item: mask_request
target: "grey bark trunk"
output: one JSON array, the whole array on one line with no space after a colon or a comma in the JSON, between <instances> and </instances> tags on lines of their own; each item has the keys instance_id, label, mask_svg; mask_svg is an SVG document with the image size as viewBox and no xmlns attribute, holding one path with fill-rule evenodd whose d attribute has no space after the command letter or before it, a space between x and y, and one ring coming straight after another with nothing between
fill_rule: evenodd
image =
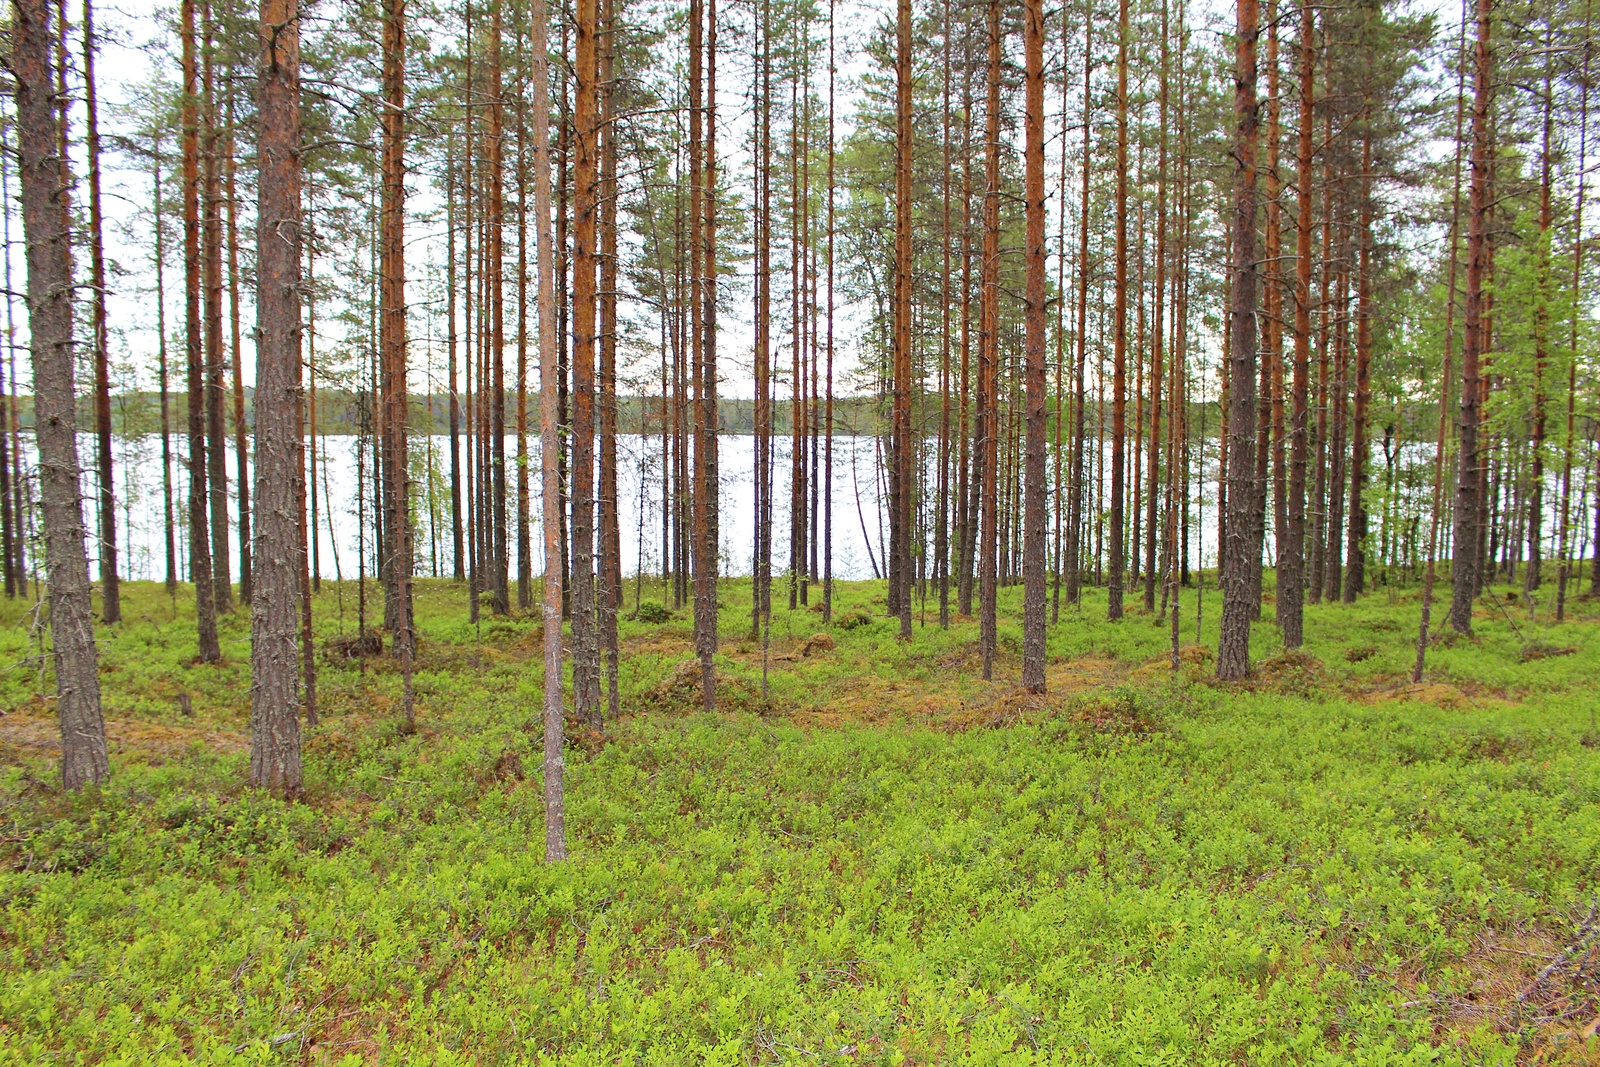
<instances>
[{"instance_id":1,"label":"grey bark trunk","mask_svg":"<svg viewBox=\"0 0 1600 1067\"><path fill-rule=\"evenodd\" d=\"M545 566L543 597L544 649L544 737L545 857L550 863L565 859L562 643L562 505L560 489L560 438L556 300L552 276L552 258L549 121L549 79L545 0L533 0L530 15L532 86L534 222L538 279L542 508Z\"/></svg>"},{"instance_id":2,"label":"grey bark trunk","mask_svg":"<svg viewBox=\"0 0 1600 1067\"><path fill-rule=\"evenodd\" d=\"M1222 565L1223 604L1216 675L1219 679L1238 680L1248 674L1251 618L1260 601L1252 602L1252 573L1261 567L1252 514L1255 505L1256 369L1256 208L1257 180L1256 151L1258 114L1256 48L1258 25L1256 0L1237 0L1237 63L1235 77L1235 180L1228 358L1230 365L1227 495Z\"/></svg>"},{"instance_id":3,"label":"grey bark trunk","mask_svg":"<svg viewBox=\"0 0 1600 1067\"><path fill-rule=\"evenodd\" d=\"M256 513L251 611L252 655L251 783L288 794L298 790L302 779L299 713L298 599L300 592L299 494L301 409L300 364L301 317L299 300L301 233L299 139L298 32L295 0L262 0L260 7L261 56L260 67L257 379L255 399Z\"/></svg>"},{"instance_id":4,"label":"grey bark trunk","mask_svg":"<svg viewBox=\"0 0 1600 1067\"><path fill-rule=\"evenodd\" d=\"M62 738L62 780L69 791L102 781L110 774L98 682L83 515L80 499L73 374L72 299L69 221L63 197L70 181L58 148L59 129L54 100L49 6L42 0L18 0L13 7L11 67L17 111L22 202L28 272L27 289L34 383L39 486L43 514L59 719Z\"/></svg>"},{"instance_id":5,"label":"grey bark trunk","mask_svg":"<svg viewBox=\"0 0 1600 1067\"><path fill-rule=\"evenodd\" d=\"M1026 87L1025 204L1026 312L1024 358L1025 362L1025 434L1023 543L1024 617L1022 683L1032 693L1045 691L1046 620L1045 515L1046 379L1046 337L1043 70L1044 13L1042 0L1028 0L1024 12Z\"/></svg>"}]
</instances>

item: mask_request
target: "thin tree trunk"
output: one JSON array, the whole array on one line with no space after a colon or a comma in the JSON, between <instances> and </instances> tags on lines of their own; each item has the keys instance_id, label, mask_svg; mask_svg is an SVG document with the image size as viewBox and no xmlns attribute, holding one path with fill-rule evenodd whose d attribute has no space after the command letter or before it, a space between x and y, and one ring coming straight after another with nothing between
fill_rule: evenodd
<instances>
[{"instance_id":1,"label":"thin tree trunk","mask_svg":"<svg viewBox=\"0 0 1600 1067\"><path fill-rule=\"evenodd\" d=\"M972 394L972 315L973 217L972 208L973 174L972 132L973 110L971 44L969 37L963 50L962 77L962 148L961 267L959 308L961 361L958 410L957 503L957 584L958 612L970 618L973 613L973 590L981 463L980 430L976 416L969 422Z\"/></svg>"},{"instance_id":2,"label":"thin tree trunk","mask_svg":"<svg viewBox=\"0 0 1600 1067\"><path fill-rule=\"evenodd\" d=\"M248 466L247 431L242 373L242 344L240 274L238 258L237 204L233 139L233 112L231 98L228 113L228 133L223 154L224 166L224 194L227 205L226 229L227 265L231 335L231 396L233 407L238 509L238 540L240 556L240 595L242 603L249 604L252 590L251 502Z\"/></svg>"},{"instance_id":3,"label":"thin tree trunk","mask_svg":"<svg viewBox=\"0 0 1600 1067\"><path fill-rule=\"evenodd\" d=\"M718 553L717 456L717 0L696 0L690 13L691 117L703 118L690 127L694 159L690 169L698 209L691 231L690 251L699 269L692 273L691 297L699 314L691 320L699 333L690 353L699 357L694 375L694 611L694 644L701 663L701 704L708 713L717 709L717 675L713 661L717 650L717 557ZM695 63L704 41L704 62ZM698 109L704 97L704 116Z\"/></svg>"},{"instance_id":4,"label":"thin tree trunk","mask_svg":"<svg viewBox=\"0 0 1600 1067\"><path fill-rule=\"evenodd\" d=\"M409 504L408 416L409 412L404 241L405 184L405 80L406 0L385 0L383 20L383 85L381 235L381 338L383 414L382 454L387 475L382 496L388 510L384 516L386 586L393 604L387 612L402 673L404 724L409 733L415 726L412 674L416 645L411 593L413 558Z\"/></svg>"},{"instance_id":5,"label":"thin tree trunk","mask_svg":"<svg viewBox=\"0 0 1600 1067\"><path fill-rule=\"evenodd\" d=\"M911 410L912 376L911 330L912 280L912 88L911 84L912 18L910 0L898 0L896 75L897 127L896 187L894 367L893 371L894 391L895 476L891 483L891 534L895 550L895 571L891 574L892 600L900 615L900 639L909 641L912 635L911 613L913 564L911 547L913 450Z\"/></svg>"},{"instance_id":6,"label":"thin tree trunk","mask_svg":"<svg viewBox=\"0 0 1600 1067\"><path fill-rule=\"evenodd\" d=\"M1023 544L1024 618L1022 684L1032 693L1045 691L1046 617L1046 519L1045 490L1046 412L1046 342L1044 140L1044 0L1027 0L1024 7L1025 93L1025 197L1026 335L1024 352L1025 432Z\"/></svg>"},{"instance_id":7,"label":"thin tree trunk","mask_svg":"<svg viewBox=\"0 0 1600 1067\"><path fill-rule=\"evenodd\" d=\"M1297 199L1294 352L1288 494L1285 535L1279 556L1276 615L1286 649L1300 648L1304 640L1304 617L1308 395L1311 335L1311 323L1313 137L1315 116L1315 10L1310 0L1301 0L1300 73L1296 186Z\"/></svg>"},{"instance_id":8,"label":"thin tree trunk","mask_svg":"<svg viewBox=\"0 0 1600 1067\"><path fill-rule=\"evenodd\" d=\"M1558 623L1564 621L1567 589L1571 559L1571 513L1573 457L1577 442L1575 422L1577 399L1577 370L1579 350L1579 318L1575 314L1571 319L1569 370L1567 385L1566 431L1563 455L1558 584L1555 618ZM1592 52L1586 51L1580 81L1579 138L1574 224L1572 290L1575 307L1582 292L1583 221L1586 185L1590 60ZM1584 23L1589 26L1592 5L1586 1Z\"/></svg>"},{"instance_id":9,"label":"thin tree trunk","mask_svg":"<svg viewBox=\"0 0 1600 1067\"><path fill-rule=\"evenodd\" d=\"M1080 605L1083 566L1082 545L1085 475L1087 324L1089 273L1090 177L1093 115L1091 86L1093 26L1093 14L1086 0L1085 7L1084 33L1082 149L1077 290L1076 355L1074 378L1073 445L1068 495L1067 595L1070 603Z\"/></svg>"},{"instance_id":10,"label":"thin tree trunk","mask_svg":"<svg viewBox=\"0 0 1600 1067\"><path fill-rule=\"evenodd\" d=\"M196 594L198 658L207 664L220 661L212 567L205 430L203 326L201 316L201 286L199 106L200 93L195 20L195 0L182 0L180 7L184 88L182 103L186 361L188 428L190 571Z\"/></svg>"},{"instance_id":11,"label":"thin tree trunk","mask_svg":"<svg viewBox=\"0 0 1600 1067\"><path fill-rule=\"evenodd\" d=\"M951 65L950 30L950 0L944 0L941 12L941 45L942 49L940 130L942 170L939 181L941 204L940 338L939 393L941 406L937 445L937 466L934 508L934 576L938 587L940 628L949 629L949 535L950 515L949 500L952 416L951 377L951 183L952 171L950 113Z\"/></svg>"},{"instance_id":12,"label":"thin tree trunk","mask_svg":"<svg viewBox=\"0 0 1600 1067\"><path fill-rule=\"evenodd\" d=\"M804 378L801 299L802 195L800 183L800 146L799 77L790 76L790 140L789 163L790 189L790 327L791 331L790 473L789 604L791 612L805 603L805 574L806 502L804 448ZM887 606L890 614L898 614L899 581L896 490L898 468L891 463L888 473L890 488L890 573ZM791 24L795 39L790 42L795 53L800 51L797 18ZM898 334L892 335L891 346L898 345Z\"/></svg>"},{"instance_id":13,"label":"thin tree trunk","mask_svg":"<svg viewBox=\"0 0 1600 1067\"><path fill-rule=\"evenodd\" d=\"M717 352L716 176L715 109L717 16L715 0L704 0L706 27L704 41L705 61L704 93L705 105L700 242L690 247L704 256L699 279L701 291L694 295L702 306L700 324L703 334L697 347L701 362L698 372L697 439L695 453L696 507L695 616L696 644L701 666L703 708L707 712L715 711L715 677L713 659L718 648L717 619L717 574L719 555Z\"/></svg>"},{"instance_id":14,"label":"thin tree trunk","mask_svg":"<svg viewBox=\"0 0 1600 1067\"><path fill-rule=\"evenodd\" d=\"M1532 435L1527 483L1527 564L1524 574L1524 595L1529 598L1540 587L1544 508L1545 449L1547 430L1547 407L1546 384L1551 285L1552 169L1551 144L1554 124L1553 113L1554 103L1550 59L1546 56L1543 86L1543 113L1540 162L1539 236L1536 253L1538 260L1533 312L1535 356L1533 392ZM1546 23L1546 47L1552 45L1548 17Z\"/></svg>"},{"instance_id":15,"label":"thin tree trunk","mask_svg":"<svg viewBox=\"0 0 1600 1067\"><path fill-rule=\"evenodd\" d=\"M1482 391L1479 362L1486 347L1484 282L1491 258L1486 229L1489 206L1489 114L1492 92L1492 58L1491 45L1493 0L1478 0L1471 127L1472 137L1467 228L1467 259L1462 360L1462 389L1459 414L1459 458L1453 538L1451 627L1459 633L1471 633L1472 609L1481 581L1482 489L1478 432Z\"/></svg>"},{"instance_id":16,"label":"thin tree trunk","mask_svg":"<svg viewBox=\"0 0 1600 1067\"><path fill-rule=\"evenodd\" d=\"M488 187L487 238L483 248L489 270L484 275L488 290L485 308L489 315L488 330L480 336L487 342L485 383L489 386L487 449L489 478L483 484L488 494L488 537L485 542L493 564L491 608L496 616L509 614L509 544L505 436L506 432L504 354L504 176L503 153L504 107L500 45L503 37L503 4L497 0L491 4L491 26L488 44L488 106L486 178Z\"/></svg>"},{"instance_id":17,"label":"thin tree trunk","mask_svg":"<svg viewBox=\"0 0 1600 1067\"><path fill-rule=\"evenodd\" d=\"M11 413L12 399L18 390L13 376L9 386L0 381L0 554L2 554L6 596L11 599L26 591L26 579L17 563L24 518L22 508L13 506L13 462L16 458ZM0 237L8 250L11 246L11 204L10 169L12 149L7 138L0 136L0 202ZM6 317L6 357L0 360L0 370L4 370L9 361L14 367L14 318L10 256L6 255L4 265ZM152 155L155 162L157 197L155 208L159 243L159 136ZM161 364L164 408L165 398L164 359ZM164 357L164 346L157 350ZM168 532L170 537L170 507ZM158 291L160 279L158 266Z\"/></svg>"},{"instance_id":18,"label":"thin tree trunk","mask_svg":"<svg viewBox=\"0 0 1600 1067\"><path fill-rule=\"evenodd\" d=\"M604 41L599 60L601 141L599 167L600 228L599 313L600 548L598 615L600 645L605 657L607 706L613 720L620 714L618 613L621 601L620 526L618 511L617 396L618 289L617 182L616 116L614 70L617 28L615 0L602 0L601 23Z\"/></svg>"},{"instance_id":19,"label":"thin tree trunk","mask_svg":"<svg viewBox=\"0 0 1600 1067\"><path fill-rule=\"evenodd\" d=\"M1169 58L1167 6L1164 0L1161 7L1161 52L1158 93L1158 121L1159 131L1156 220L1155 281L1151 337L1150 401L1151 407L1147 489L1145 506L1146 536L1144 579L1144 607L1147 612L1154 612L1156 605L1158 498L1162 449L1161 423L1162 409L1164 323L1163 319L1166 282L1167 235L1168 89L1168 70Z\"/></svg>"},{"instance_id":20,"label":"thin tree trunk","mask_svg":"<svg viewBox=\"0 0 1600 1067\"><path fill-rule=\"evenodd\" d=\"M754 472L756 529L752 605L751 638L760 637L771 615L771 590L772 487L771 480L772 419L771 342L770 314L771 298L771 221L770 176L771 166L770 3L764 0L758 8L755 31L757 75L753 89L759 97L754 124L753 165L755 292L754 350L755 400L755 468Z\"/></svg>"},{"instance_id":21,"label":"thin tree trunk","mask_svg":"<svg viewBox=\"0 0 1600 1067\"><path fill-rule=\"evenodd\" d=\"M572 363L573 370L571 588L574 687L577 712L594 733L603 729L603 711L600 703L595 562L595 469L596 237L598 202L599 72L597 42L599 23L598 0L577 0L575 11L575 153L573 202Z\"/></svg>"},{"instance_id":22,"label":"thin tree trunk","mask_svg":"<svg viewBox=\"0 0 1600 1067\"><path fill-rule=\"evenodd\" d=\"M96 48L91 0L83 0L84 101L89 195L89 239L91 263L92 340L94 372L94 401L99 487L99 551L102 594L102 620L110 625L121 620L114 494L108 338L106 307L107 290L101 200L100 142L95 68Z\"/></svg>"},{"instance_id":23,"label":"thin tree trunk","mask_svg":"<svg viewBox=\"0 0 1600 1067\"><path fill-rule=\"evenodd\" d=\"M829 0L829 39L827 187L826 225L827 229L825 428L825 453L823 475L823 618L824 624L832 622L833 572L832 567L834 408L834 304L836 220L835 215L835 16L833 0Z\"/></svg>"},{"instance_id":24,"label":"thin tree trunk","mask_svg":"<svg viewBox=\"0 0 1600 1067\"><path fill-rule=\"evenodd\" d=\"M326 493L319 495L317 484L320 451L317 402L315 231L313 222L314 206L314 188L306 188L306 198L310 203L302 209L302 241L305 248L305 261L303 285L306 305L305 345L306 351L306 371L307 437L306 490L309 506L309 527L306 539L308 555L309 583L307 590L305 630L310 631L310 594L320 592L321 583L319 529L321 503L328 500ZM308 688L307 699L308 713L312 712L315 706L314 691ZM308 677L314 677L314 664L307 663ZM309 713L307 718L314 722L314 716ZM335 545L336 572L337 568L337 550Z\"/></svg>"},{"instance_id":25,"label":"thin tree trunk","mask_svg":"<svg viewBox=\"0 0 1600 1067\"><path fill-rule=\"evenodd\" d=\"M465 492L464 515L469 624L476 625L480 622L485 561L482 552L478 484L481 480L478 444L478 414L481 404L473 389L478 356L473 342L477 335L473 284L476 273L475 247L474 160L474 94L472 37L474 24L472 2L467 0L464 15L464 72L462 88L463 135L462 168L460 188L463 240L462 282L464 362L463 373L465 444L466 460L462 485Z\"/></svg>"},{"instance_id":26,"label":"thin tree trunk","mask_svg":"<svg viewBox=\"0 0 1600 1067\"><path fill-rule=\"evenodd\" d=\"M466 556L464 542L462 503L463 473L461 465L461 406L458 388L459 383L457 317L456 200L457 181L453 159L450 154L454 141L450 137L446 147L446 217L447 239L446 285L449 412L450 490L454 581L461 582L465 577Z\"/></svg>"},{"instance_id":27,"label":"thin tree trunk","mask_svg":"<svg viewBox=\"0 0 1600 1067\"><path fill-rule=\"evenodd\" d=\"M216 26L211 0L202 0L201 82L202 134L201 180L204 353L204 409L206 472L208 477L213 580L212 591L219 614L234 610L231 579L231 548L229 544L224 404L226 359L222 331L223 301L223 241L220 161L222 134L215 85Z\"/></svg>"},{"instance_id":28,"label":"thin tree trunk","mask_svg":"<svg viewBox=\"0 0 1600 1067\"><path fill-rule=\"evenodd\" d=\"M997 381L998 377L999 219L999 147L1001 59L1000 0L990 0L987 11L988 55L985 158L986 189L983 210L983 242L981 282L977 432L981 491L979 542L980 600L980 648L984 680L992 680L997 646L996 591L997 576L998 434Z\"/></svg>"},{"instance_id":29,"label":"thin tree trunk","mask_svg":"<svg viewBox=\"0 0 1600 1067\"><path fill-rule=\"evenodd\" d=\"M1328 449L1329 460L1328 511L1326 532L1323 597L1328 603L1341 600L1343 580L1343 552L1342 537L1344 526L1348 398L1349 384L1349 323L1350 227L1341 221L1336 272L1333 342L1333 374L1331 395L1331 428Z\"/></svg>"},{"instance_id":30,"label":"thin tree trunk","mask_svg":"<svg viewBox=\"0 0 1600 1067\"><path fill-rule=\"evenodd\" d=\"M514 422L517 441L516 470L517 509L516 514L517 548L517 608L524 612L532 607L532 547L530 533L531 504L530 499L530 459L528 445L528 285L529 275L528 252L528 154L526 150L527 119L524 92L517 93L516 169L517 207L517 305L516 410ZM519 60L525 60L518 31Z\"/></svg>"},{"instance_id":31,"label":"thin tree trunk","mask_svg":"<svg viewBox=\"0 0 1600 1067\"><path fill-rule=\"evenodd\" d=\"M161 138L157 135L152 148L152 210L154 218L153 251L156 285L158 380L161 416L163 529L166 570L165 586L169 596L175 596L178 582L178 565L173 500L172 457L168 359L165 308L165 225L163 215L163 187L161 167Z\"/></svg>"},{"instance_id":32,"label":"thin tree trunk","mask_svg":"<svg viewBox=\"0 0 1600 1067\"><path fill-rule=\"evenodd\" d=\"M1368 520L1364 499L1369 467L1368 412L1371 391L1370 372L1372 351L1371 320L1371 265L1373 208L1371 200L1372 145L1370 134L1363 140L1360 219L1358 241L1355 399L1353 408L1349 508L1347 527L1346 573L1343 594L1344 603L1354 603L1366 585L1366 548Z\"/></svg>"},{"instance_id":33,"label":"thin tree trunk","mask_svg":"<svg viewBox=\"0 0 1600 1067\"><path fill-rule=\"evenodd\" d=\"M550 119L546 0L531 0L530 27L531 104L533 148L534 225L538 279L542 509L545 567L543 586L544 699L543 780L545 807L545 861L558 862L566 858L564 786L562 643L562 579L559 413L556 303L552 265L549 123Z\"/></svg>"},{"instance_id":34,"label":"thin tree trunk","mask_svg":"<svg viewBox=\"0 0 1600 1067\"><path fill-rule=\"evenodd\" d=\"M1119 0L1117 151L1116 156L1116 227L1113 359L1113 417L1110 500L1110 549L1108 592L1108 619L1115 621L1123 615L1123 585L1126 556L1124 540L1125 512L1127 367L1128 199L1128 93L1129 0Z\"/></svg>"},{"instance_id":35,"label":"thin tree trunk","mask_svg":"<svg viewBox=\"0 0 1600 1067\"><path fill-rule=\"evenodd\" d=\"M1284 313L1285 281L1282 260L1282 205L1283 185L1280 164L1282 142L1278 21L1279 9L1276 0L1269 0L1267 11L1267 207L1264 282L1265 286L1263 340L1267 351L1263 368L1268 387L1261 400L1269 411L1271 482L1276 578L1280 580L1287 537L1287 482L1285 436ZM1269 457L1265 448L1258 457L1258 471L1264 472ZM1274 593L1274 620L1278 622L1280 589ZM1260 490L1264 505L1267 492L1267 479L1262 476ZM1262 508L1263 548L1266 511ZM1260 600L1258 596L1257 613L1259 618Z\"/></svg>"}]
</instances>

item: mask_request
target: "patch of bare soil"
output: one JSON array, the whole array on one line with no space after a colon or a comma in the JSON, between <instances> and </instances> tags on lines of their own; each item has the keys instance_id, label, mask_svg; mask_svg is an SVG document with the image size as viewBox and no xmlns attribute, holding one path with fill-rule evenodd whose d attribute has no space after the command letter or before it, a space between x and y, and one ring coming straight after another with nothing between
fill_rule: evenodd
<instances>
[{"instance_id":1,"label":"patch of bare soil","mask_svg":"<svg viewBox=\"0 0 1600 1067\"><path fill-rule=\"evenodd\" d=\"M1209 647L1196 644L1180 646L1178 677L1184 684L1194 684L1209 681L1213 676L1214 653ZM1173 679L1173 673L1170 651L1162 653L1136 668L1128 676L1129 681L1143 685L1165 684Z\"/></svg>"},{"instance_id":2,"label":"patch of bare soil","mask_svg":"<svg viewBox=\"0 0 1600 1067\"><path fill-rule=\"evenodd\" d=\"M1127 666L1109 658L1086 657L1048 664L1046 670L1046 693L1033 694L1018 686L1000 689L990 699L958 704L942 717L924 719L949 732L962 732L974 728L1001 728L1039 720L1057 712L1063 705L1077 697L1115 685L1129 676Z\"/></svg>"},{"instance_id":3,"label":"patch of bare soil","mask_svg":"<svg viewBox=\"0 0 1600 1067\"><path fill-rule=\"evenodd\" d=\"M1524 663L1547 658L1566 656L1575 654L1580 650L1575 645L1557 646L1539 642L1534 642L1524 647L1520 656L1520 661Z\"/></svg>"},{"instance_id":4,"label":"patch of bare soil","mask_svg":"<svg viewBox=\"0 0 1600 1067\"><path fill-rule=\"evenodd\" d=\"M1347 685L1344 690L1350 698L1369 704L1377 704L1394 701L1429 704L1447 710L1467 711L1512 702L1509 694L1504 691L1467 682L1455 682L1435 679L1418 684L1411 683L1409 677L1404 675L1384 677Z\"/></svg>"},{"instance_id":5,"label":"patch of bare soil","mask_svg":"<svg viewBox=\"0 0 1600 1067\"><path fill-rule=\"evenodd\" d=\"M112 753L139 758L151 763L161 763L185 754L197 746L224 753L242 752L248 749L248 736L237 731L163 724L144 720L108 718L105 722L107 740ZM13 765L41 758L53 760L60 756L59 726L49 705L42 701L34 701L17 710L0 716L0 760Z\"/></svg>"},{"instance_id":6,"label":"patch of bare soil","mask_svg":"<svg viewBox=\"0 0 1600 1067\"><path fill-rule=\"evenodd\" d=\"M1004 693L989 703L967 706L941 720L937 725L947 732L958 733L977 727L988 728L1003 728L1034 720L1059 706L1059 695L1035 694L1019 686Z\"/></svg>"},{"instance_id":7,"label":"patch of bare soil","mask_svg":"<svg viewBox=\"0 0 1600 1067\"><path fill-rule=\"evenodd\" d=\"M629 656L652 655L667 658L675 658L688 655L694 651L691 635L665 630L635 635L624 640L622 644L622 654Z\"/></svg>"}]
</instances>

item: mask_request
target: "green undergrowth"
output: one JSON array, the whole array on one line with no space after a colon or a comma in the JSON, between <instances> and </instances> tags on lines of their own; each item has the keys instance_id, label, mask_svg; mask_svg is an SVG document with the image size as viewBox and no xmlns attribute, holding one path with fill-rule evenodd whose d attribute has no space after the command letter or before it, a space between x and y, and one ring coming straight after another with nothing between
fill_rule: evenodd
<instances>
[{"instance_id":1,"label":"green undergrowth","mask_svg":"<svg viewBox=\"0 0 1600 1067\"><path fill-rule=\"evenodd\" d=\"M1369 1064L1587 1062L1586 1015L1548 1017L1593 1002L1580 983L1517 997L1574 938L1594 896L1600 842L1600 760L1591 723L1600 658L1590 604L1560 628L1485 604L1476 637L1433 647L1427 686L1408 685L1417 607L1412 590L1308 609L1307 654L1283 657L1267 621L1256 631L1257 677L1241 687L1212 686L1203 653L1189 648L1175 680L1165 668L1166 630L1149 614L1103 623L1103 595L1063 609L1050 637L1052 692L1039 699L1016 693L1018 628L1003 621L997 682L981 680L972 621L939 630L936 603L908 646L882 616L882 585L842 585L835 610L869 617L846 628L805 610L776 613L768 653L748 633L748 586L725 582L719 713L707 716L677 676L690 656L687 612L644 612L622 623L622 719L567 749L569 863L543 863L538 619L467 621L457 586L422 583L417 733L398 729L397 679L388 660L318 659L322 723L306 731L307 792L292 804L245 789L248 655L245 612L224 619L224 665L193 665L192 620L154 587L131 584L129 622L102 631L114 779L79 797L57 790L27 616L13 604L1 616L0 758L0 1063L564 1063ZM339 590L326 588L317 603L323 637L337 636ZM1214 643L1215 589L1206 590L1203 641ZM1181 626L1194 642L1195 590L1186 591ZM345 588L346 631L354 629L354 587Z\"/></svg>"}]
</instances>

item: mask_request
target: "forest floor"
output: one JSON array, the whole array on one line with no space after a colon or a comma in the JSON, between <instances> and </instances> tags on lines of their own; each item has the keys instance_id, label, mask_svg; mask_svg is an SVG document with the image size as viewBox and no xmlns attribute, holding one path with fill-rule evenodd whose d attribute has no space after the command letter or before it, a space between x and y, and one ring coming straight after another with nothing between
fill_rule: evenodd
<instances>
[{"instance_id":1,"label":"forest floor","mask_svg":"<svg viewBox=\"0 0 1600 1067\"><path fill-rule=\"evenodd\" d=\"M195 664L192 607L154 584L125 584L125 623L100 630L113 777L105 788L70 797L57 787L55 722L30 610L14 601L0 611L0 1063L528 1063L1419 1064L1600 1063L1600 746L1600 602L1580 600L1556 627L1498 588L1479 602L1475 639L1438 642L1423 686L1408 684L1420 592L1382 588L1357 604L1308 607L1306 650L1286 657L1269 620L1255 630L1256 677L1232 687L1210 681L1219 596L1208 588L1197 641L1194 588L1184 592L1182 671L1168 669L1165 626L1139 609L1108 625L1100 590L1050 628L1048 694L1019 691L1020 589L1003 589L997 681L982 682L973 621L938 629L935 603L907 645L882 613L882 583L841 584L831 627L812 609L776 611L769 654L748 635L749 582L724 581L718 714L699 713L687 608L659 623L623 622L622 716L597 737L571 724L567 785L570 863L542 862L540 626L534 616L468 622L463 588L427 580L419 584L418 731L399 729L399 678L389 658L333 658L322 642L357 629L357 587L325 583L317 602L320 725L306 730L306 795L290 805L243 787L248 761L248 612L224 617L222 666Z\"/></svg>"}]
</instances>

